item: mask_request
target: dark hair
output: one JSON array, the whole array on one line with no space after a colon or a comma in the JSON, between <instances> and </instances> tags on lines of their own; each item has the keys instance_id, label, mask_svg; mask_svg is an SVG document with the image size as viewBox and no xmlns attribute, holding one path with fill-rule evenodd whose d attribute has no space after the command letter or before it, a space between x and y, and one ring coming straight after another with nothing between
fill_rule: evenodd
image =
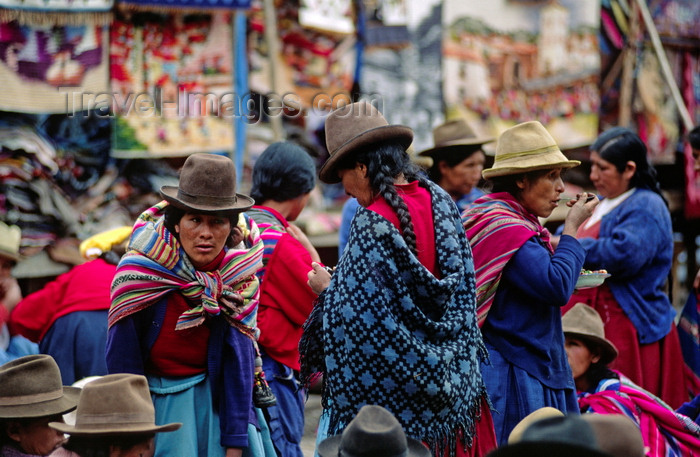
<instances>
[{"instance_id":1,"label":"dark hair","mask_svg":"<svg viewBox=\"0 0 700 457\"><path fill-rule=\"evenodd\" d=\"M700 149L700 125L695 127L688 133L687 137L690 144L693 149Z\"/></svg>"},{"instance_id":2,"label":"dark hair","mask_svg":"<svg viewBox=\"0 0 700 457\"><path fill-rule=\"evenodd\" d=\"M515 198L521 191L517 184L518 180L526 179L531 182L533 182L552 171L553 168L549 169L543 169L520 173L502 176L496 176L487 179L491 186L490 192L494 193L505 192L509 193Z\"/></svg>"},{"instance_id":3,"label":"dark hair","mask_svg":"<svg viewBox=\"0 0 700 457\"><path fill-rule=\"evenodd\" d=\"M442 174L440 171L440 162L445 162L448 167L452 168L477 152L481 150L481 145L456 145L447 147L445 149L432 154L433 163L430 168L428 168L427 173L430 180L438 184L442 178Z\"/></svg>"},{"instance_id":4,"label":"dark hair","mask_svg":"<svg viewBox=\"0 0 700 457\"><path fill-rule=\"evenodd\" d=\"M128 450L137 445L147 441L154 437L155 433L147 433L143 434L104 435L96 436L83 436L71 435L68 440L62 447L77 454L81 457L110 457L110 447L113 446L123 450Z\"/></svg>"},{"instance_id":5,"label":"dark hair","mask_svg":"<svg viewBox=\"0 0 700 457\"><path fill-rule=\"evenodd\" d=\"M428 188L429 182L422 170L411 161L403 146L394 142L385 142L372 147L361 149L354 154L350 154L339 163L338 169L352 169L357 162L366 165L370 184L373 191L383 197L392 208L397 213L403 237L411 251L416 255L416 239L410 214L404 200L399 196L393 181L401 174L409 182L417 180L422 187Z\"/></svg>"},{"instance_id":6,"label":"dark hair","mask_svg":"<svg viewBox=\"0 0 700 457\"><path fill-rule=\"evenodd\" d=\"M308 193L314 188L316 171L314 161L306 151L298 145L290 142L278 142L269 145L256 161L252 174L252 186L250 195L256 202L261 203L267 200L282 202L287 201Z\"/></svg>"},{"instance_id":7,"label":"dark hair","mask_svg":"<svg viewBox=\"0 0 700 457\"><path fill-rule=\"evenodd\" d=\"M651 190L658 194L668 207L668 203L663 196L657 178L656 171L649 161L647 155L647 147L638 135L630 129L623 127L613 127L600 134L590 147L590 151L596 151L605 160L613 164L620 173L624 171L628 161L636 163L636 171L630 182L630 186Z\"/></svg>"},{"instance_id":8,"label":"dark hair","mask_svg":"<svg viewBox=\"0 0 700 457\"><path fill-rule=\"evenodd\" d=\"M577 335L572 337L579 341L581 341L593 355L601 356L601 359L591 364L584 375L592 388L595 389L602 380L605 379L617 378L617 375L608 367L608 363L604 363L602 358L603 354L600 345L587 338Z\"/></svg>"},{"instance_id":9,"label":"dark hair","mask_svg":"<svg viewBox=\"0 0 700 457\"><path fill-rule=\"evenodd\" d=\"M165 227L175 238L179 240L179 236L175 229L175 225L179 223L182 218L188 211L170 204L164 208L164 223ZM238 223L238 219L241 211L226 211L210 212L190 210L189 212L220 216L229 220L231 225L232 230ZM227 246L232 247L232 236L227 241Z\"/></svg>"}]
</instances>

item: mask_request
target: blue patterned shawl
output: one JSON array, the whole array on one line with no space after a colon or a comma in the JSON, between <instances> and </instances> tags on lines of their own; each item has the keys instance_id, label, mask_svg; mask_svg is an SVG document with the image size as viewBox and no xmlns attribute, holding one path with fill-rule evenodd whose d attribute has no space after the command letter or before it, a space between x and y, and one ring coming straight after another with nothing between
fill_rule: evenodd
<instances>
[{"instance_id":1,"label":"blue patterned shawl","mask_svg":"<svg viewBox=\"0 0 700 457\"><path fill-rule=\"evenodd\" d=\"M431 183L436 252L442 279L435 278L410 251L399 231L381 215L361 207L352 221L348 244L328 287L318 298L312 313L305 325L300 347L303 382L310 383L318 373L324 373L323 404L330 412L329 435L340 433L364 404L381 404L395 415L409 436L426 442L436 455L443 455L447 448L453 456L456 448L456 430L463 429L466 443L470 446L482 401L486 396L479 365L486 353L476 319L475 279L471 251L464 233L456 206L445 192Z\"/></svg>"}]
</instances>

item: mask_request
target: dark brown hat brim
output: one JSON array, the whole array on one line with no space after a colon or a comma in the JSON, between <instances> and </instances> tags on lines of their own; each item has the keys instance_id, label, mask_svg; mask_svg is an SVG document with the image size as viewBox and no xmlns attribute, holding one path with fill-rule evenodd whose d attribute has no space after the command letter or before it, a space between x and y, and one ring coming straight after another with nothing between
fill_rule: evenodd
<instances>
[{"instance_id":1,"label":"dark brown hat brim","mask_svg":"<svg viewBox=\"0 0 700 457\"><path fill-rule=\"evenodd\" d=\"M230 204L221 204L217 205L207 204L199 204L190 202L186 202L178 198L178 187L172 186L162 186L160 190L161 197L174 206L185 210L207 212L245 211L251 208L255 202L251 197L241 194L236 193L236 203L232 205Z\"/></svg>"},{"instance_id":2,"label":"dark brown hat brim","mask_svg":"<svg viewBox=\"0 0 700 457\"><path fill-rule=\"evenodd\" d=\"M469 147L478 146L482 146L489 143L495 141L495 138L475 138L472 140L462 140L451 142L445 142L438 146L422 151L417 155L422 156L427 156L432 157L451 150L457 149L461 146Z\"/></svg>"},{"instance_id":3,"label":"dark brown hat brim","mask_svg":"<svg viewBox=\"0 0 700 457\"><path fill-rule=\"evenodd\" d=\"M36 418L68 413L76 409L81 390L80 388L68 386L64 386L62 396L54 400L18 405L0 405L0 418L5 419Z\"/></svg>"},{"instance_id":4,"label":"dark brown hat brim","mask_svg":"<svg viewBox=\"0 0 700 457\"><path fill-rule=\"evenodd\" d=\"M511 457L534 456L565 457L613 457L605 452L573 444L549 441L526 441L505 445L500 447L488 454L487 457Z\"/></svg>"},{"instance_id":5,"label":"dark brown hat brim","mask_svg":"<svg viewBox=\"0 0 700 457\"><path fill-rule=\"evenodd\" d=\"M131 435L174 431L179 429L183 425L180 423L171 423L159 426L151 424L119 424L115 423L111 424L93 425L93 428L85 428L78 425L71 425L60 422L50 422L48 425L52 428L61 432L77 436L96 436L119 435Z\"/></svg>"},{"instance_id":6,"label":"dark brown hat brim","mask_svg":"<svg viewBox=\"0 0 700 457\"><path fill-rule=\"evenodd\" d=\"M320 457L339 457L339 453L342 435L336 435L325 439L318 444L317 451ZM407 457L430 457L431 453L429 449L417 440L406 436L408 449Z\"/></svg>"},{"instance_id":7,"label":"dark brown hat brim","mask_svg":"<svg viewBox=\"0 0 700 457\"><path fill-rule=\"evenodd\" d=\"M324 163L319 172L319 179L324 182L329 184L341 182L337 172L337 167L345 157L354 151L362 147L375 143L397 141L406 149L410 146L413 140L413 131L408 127L400 125L387 125L370 129L350 139L334 151L331 151L329 159Z\"/></svg>"}]
</instances>

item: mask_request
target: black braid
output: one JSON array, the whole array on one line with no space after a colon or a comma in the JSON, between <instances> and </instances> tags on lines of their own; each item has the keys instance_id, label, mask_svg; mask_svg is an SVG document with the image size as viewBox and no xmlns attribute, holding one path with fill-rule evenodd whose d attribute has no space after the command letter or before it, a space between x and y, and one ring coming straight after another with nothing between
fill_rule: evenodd
<instances>
[{"instance_id":1,"label":"black braid","mask_svg":"<svg viewBox=\"0 0 700 457\"><path fill-rule=\"evenodd\" d=\"M370 184L374 192L382 196L397 214L404 239L412 252L417 256L416 237L412 221L407 207L404 200L399 196L393 181L402 174L408 182L418 180L421 187L428 188L429 182L423 171L411 162L410 158L403 147L396 143L381 143L375 147L362 150L352 157L352 163L344 164L349 168L353 166L356 161L367 166Z\"/></svg>"}]
</instances>

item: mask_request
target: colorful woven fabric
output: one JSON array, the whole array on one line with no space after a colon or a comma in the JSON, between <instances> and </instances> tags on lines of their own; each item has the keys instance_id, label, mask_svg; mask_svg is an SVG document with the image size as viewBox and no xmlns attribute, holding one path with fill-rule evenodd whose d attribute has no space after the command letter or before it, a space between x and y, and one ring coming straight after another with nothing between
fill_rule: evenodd
<instances>
[{"instance_id":1,"label":"colorful woven fabric","mask_svg":"<svg viewBox=\"0 0 700 457\"><path fill-rule=\"evenodd\" d=\"M582 412L605 414L622 414L630 418L639 426L647 452L646 457L687 457L700 455L700 426L687 417L676 413L667 405L659 399L633 383L623 375L616 372L619 379L603 379L597 387L595 393L585 393L579 394L579 405Z\"/></svg>"},{"instance_id":2,"label":"colorful woven fabric","mask_svg":"<svg viewBox=\"0 0 700 457\"><path fill-rule=\"evenodd\" d=\"M0 22L17 21L21 24L32 25L82 25L86 24L99 25L108 25L112 17L111 11L115 0L0 0Z\"/></svg>"},{"instance_id":3,"label":"colorful woven fabric","mask_svg":"<svg viewBox=\"0 0 700 457\"><path fill-rule=\"evenodd\" d=\"M212 9L217 8L222 9L249 8L251 5L251 0L119 0L118 3L128 7L139 7L145 9L170 10L184 9L185 10L193 10Z\"/></svg>"},{"instance_id":4,"label":"colorful woven fabric","mask_svg":"<svg viewBox=\"0 0 700 457\"><path fill-rule=\"evenodd\" d=\"M231 324L251 337L255 335L259 288L255 272L261 266L263 247L256 224L242 213L238 226L244 229L244 248L232 248L227 251L219 269L212 272L199 271L193 267L176 238L164 227L163 210L168 204L164 201L145 211L138 219L134 227L127 254L120 261L112 286L112 304L109 314L109 327L121 319L151 305L168 293L178 291L192 304L192 308L181 315L176 326L178 330L203 324L207 315L216 315L223 312ZM237 307L235 303L237 294L243 298L243 304Z\"/></svg>"},{"instance_id":5,"label":"colorful woven fabric","mask_svg":"<svg viewBox=\"0 0 700 457\"><path fill-rule=\"evenodd\" d=\"M413 255L399 231L385 217L365 208L359 208L353 220L347 247L333 274L330 285L318 298L311 315L305 324L300 347L302 379L307 385L317 373L324 373L323 405L330 412L329 435L339 434L364 404L381 404L395 415L408 435L428 443L436 455L455 455L457 432L463 429L466 442L471 445L478 413L486 393L479 366L486 353L475 318L474 281L470 249L461 227L456 206L445 192L431 184L437 260L442 279L435 278Z\"/></svg>"},{"instance_id":6,"label":"colorful woven fabric","mask_svg":"<svg viewBox=\"0 0 700 457\"><path fill-rule=\"evenodd\" d=\"M471 208L462 214L462 222L473 251L476 278L477 314L479 326L483 325L493 301L505 266L512 256L528 239L537 236L553 251L549 242L549 233L539 222L536 216L530 214L507 192L485 195L476 200Z\"/></svg>"}]
</instances>

